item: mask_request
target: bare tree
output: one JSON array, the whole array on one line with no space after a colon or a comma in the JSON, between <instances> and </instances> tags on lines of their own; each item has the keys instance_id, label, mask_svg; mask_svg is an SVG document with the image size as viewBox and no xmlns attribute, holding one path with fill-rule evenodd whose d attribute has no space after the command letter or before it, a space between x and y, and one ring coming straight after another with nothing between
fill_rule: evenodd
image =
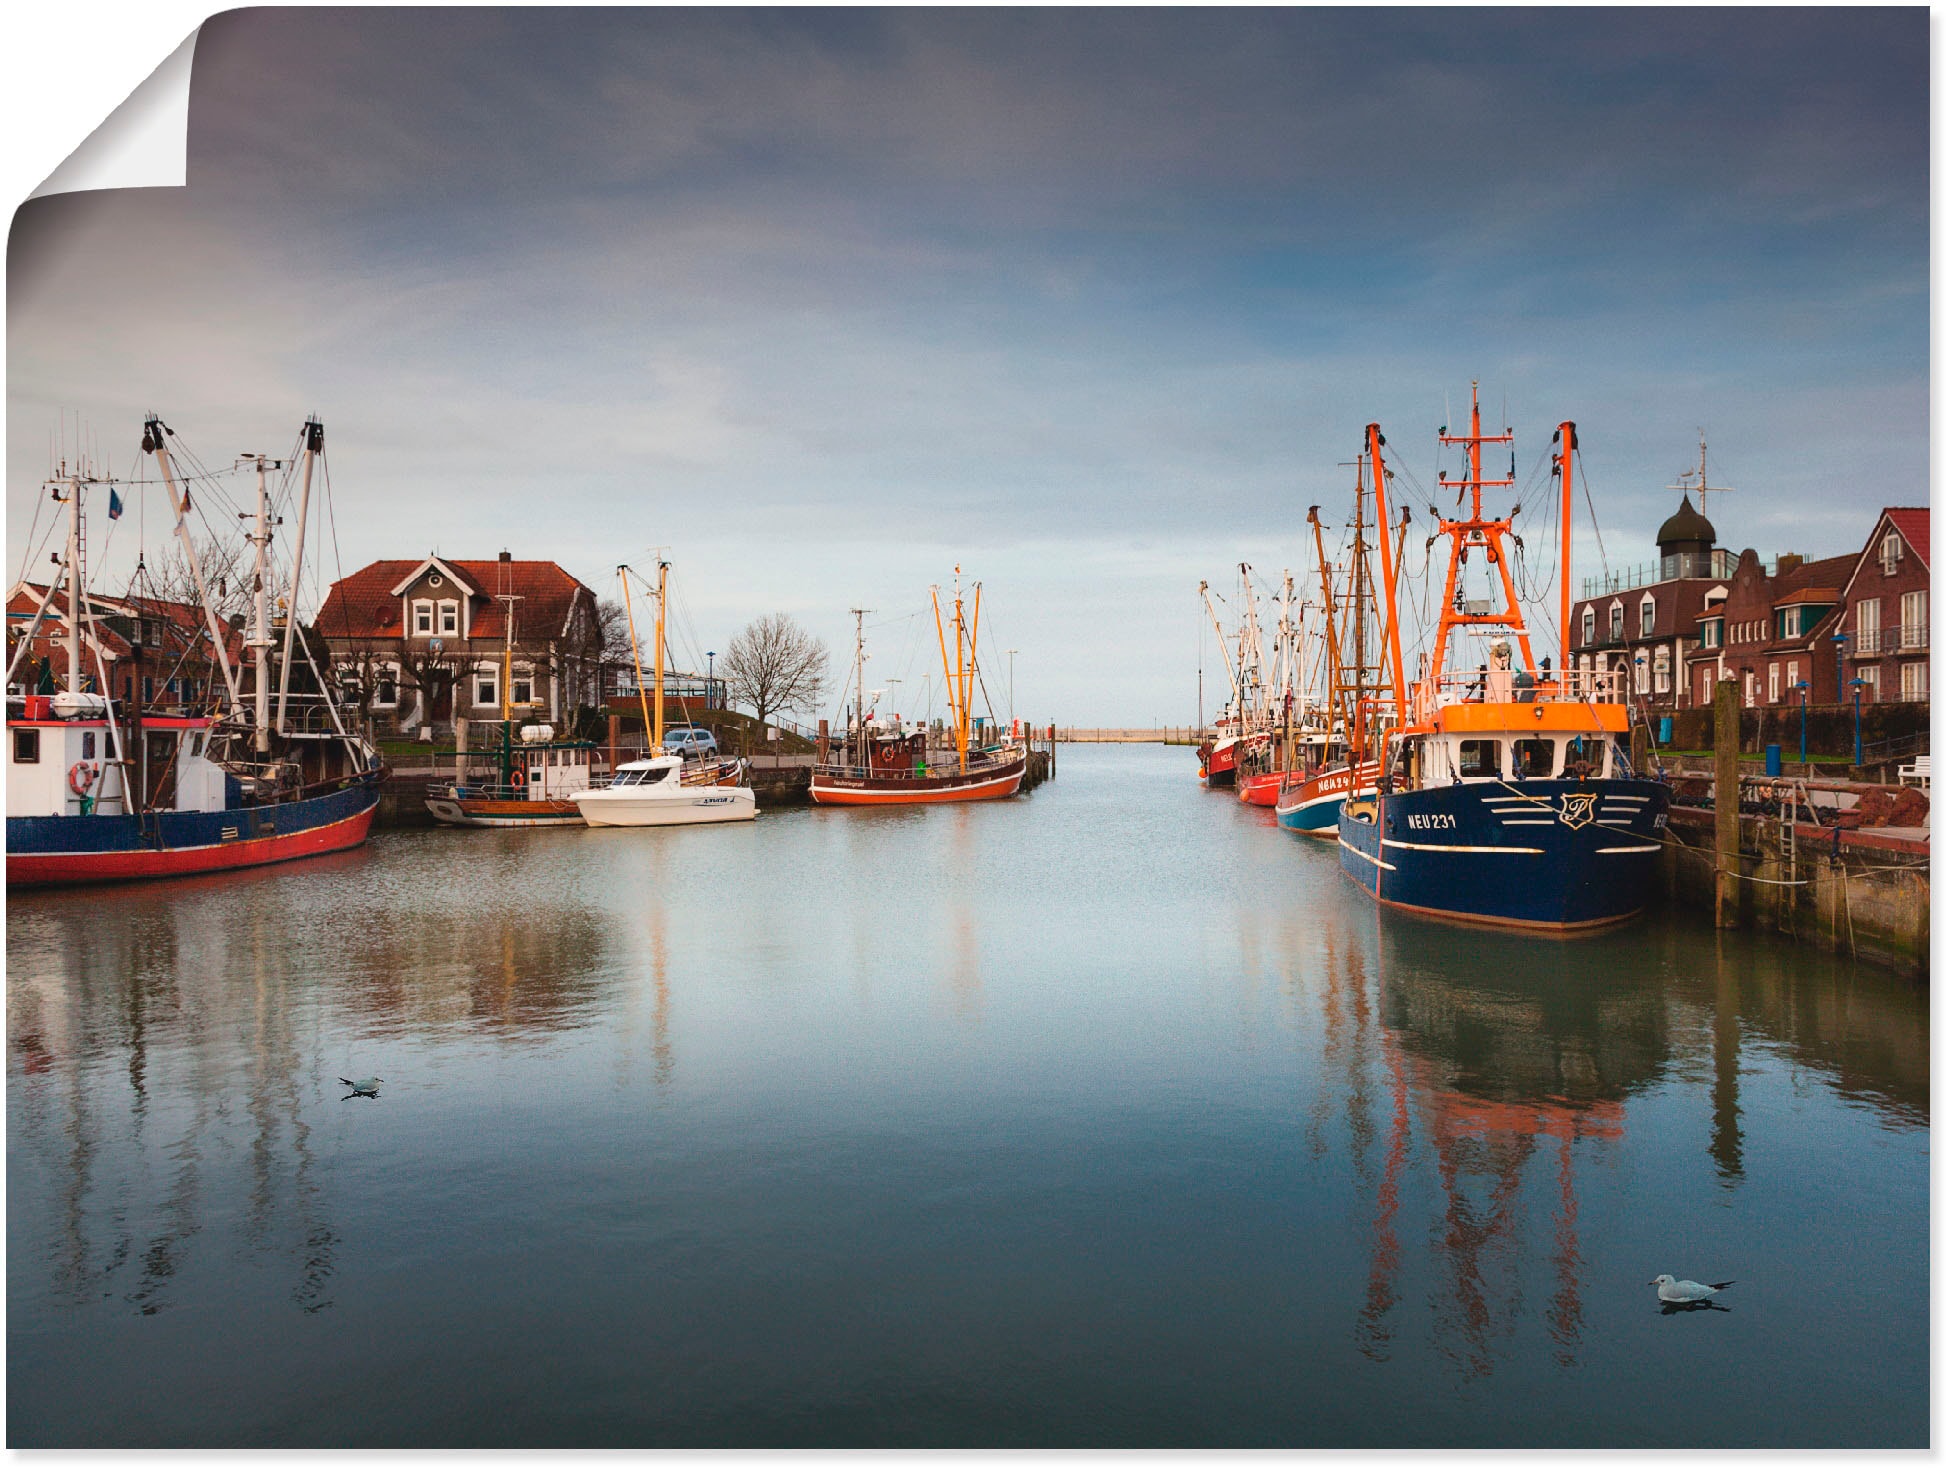
<instances>
[{"instance_id":1,"label":"bare tree","mask_svg":"<svg viewBox=\"0 0 1946 1468\"><path fill-rule=\"evenodd\" d=\"M634 668L634 655L624 607L619 600L603 599L597 603L595 615L598 644L597 654L602 695L606 696L608 689L619 681L614 676L615 670Z\"/></svg>"},{"instance_id":2,"label":"bare tree","mask_svg":"<svg viewBox=\"0 0 1946 1468\"><path fill-rule=\"evenodd\" d=\"M823 698L829 657L824 645L785 613L774 613L760 617L735 634L721 658L721 670L731 701L751 706L760 725L774 714L816 708Z\"/></svg>"}]
</instances>

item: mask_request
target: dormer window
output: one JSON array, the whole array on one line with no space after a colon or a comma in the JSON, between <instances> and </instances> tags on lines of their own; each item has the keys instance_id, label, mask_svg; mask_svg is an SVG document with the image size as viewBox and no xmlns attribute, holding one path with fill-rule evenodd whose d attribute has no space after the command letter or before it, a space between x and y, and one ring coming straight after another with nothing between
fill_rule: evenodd
<instances>
[{"instance_id":1,"label":"dormer window","mask_svg":"<svg viewBox=\"0 0 1946 1468\"><path fill-rule=\"evenodd\" d=\"M429 601L415 601L412 605L412 614L413 636L423 637L432 635L434 626L434 604Z\"/></svg>"},{"instance_id":2,"label":"dormer window","mask_svg":"<svg viewBox=\"0 0 1946 1468\"><path fill-rule=\"evenodd\" d=\"M1880 561L1883 575L1889 577L1897 574L1903 551L1902 541L1896 532L1888 530L1880 544Z\"/></svg>"},{"instance_id":3,"label":"dormer window","mask_svg":"<svg viewBox=\"0 0 1946 1468\"><path fill-rule=\"evenodd\" d=\"M459 632L459 607L457 601L440 601L438 608L439 631L442 636L457 636Z\"/></svg>"},{"instance_id":4,"label":"dormer window","mask_svg":"<svg viewBox=\"0 0 1946 1468\"><path fill-rule=\"evenodd\" d=\"M1645 639L1655 636L1655 602L1653 597L1645 596L1640 602L1640 636Z\"/></svg>"},{"instance_id":5,"label":"dormer window","mask_svg":"<svg viewBox=\"0 0 1946 1468\"><path fill-rule=\"evenodd\" d=\"M1609 637L1611 641L1618 642L1624 640L1624 609L1621 603L1618 601L1611 604Z\"/></svg>"},{"instance_id":6,"label":"dormer window","mask_svg":"<svg viewBox=\"0 0 1946 1468\"><path fill-rule=\"evenodd\" d=\"M1586 607L1583 612L1581 621L1582 625L1581 639L1584 646L1593 645L1595 638L1595 613L1593 607Z\"/></svg>"}]
</instances>

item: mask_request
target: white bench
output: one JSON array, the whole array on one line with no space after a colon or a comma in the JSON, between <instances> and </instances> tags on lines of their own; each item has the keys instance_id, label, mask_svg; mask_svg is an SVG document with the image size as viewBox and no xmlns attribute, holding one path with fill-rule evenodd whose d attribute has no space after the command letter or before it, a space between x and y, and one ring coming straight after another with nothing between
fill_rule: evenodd
<instances>
[{"instance_id":1,"label":"white bench","mask_svg":"<svg viewBox=\"0 0 1946 1468\"><path fill-rule=\"evenodd\" d=\"M1911 764L1899 767L1898 776L1901 784L1911 784L1929 790L1930 774L1930 754L1916 756Z\"/></svg>"}]
</instances>

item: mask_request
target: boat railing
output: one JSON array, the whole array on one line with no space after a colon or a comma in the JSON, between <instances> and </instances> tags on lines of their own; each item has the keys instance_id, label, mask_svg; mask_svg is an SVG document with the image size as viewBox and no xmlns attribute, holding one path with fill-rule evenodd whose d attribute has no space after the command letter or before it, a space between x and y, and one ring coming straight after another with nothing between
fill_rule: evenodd
<instances>
[{"instance_id":1,"label":"boat railing","mask_svg":"<svg viewBox=\"0 0 1946 1468\"><path fill-rule=\"evenodd\" d=\"M1425 722L1436 708L1466 703L1617 703L1626 701L1625 671L1582 669L1545 672L1539 679L1521 669L1487 669L1470 672L1448 672L1432 683L1424 680L1415 685L1412 703L1414 722Z\"/></svg>"},{"instance_id":2,"label":"boat railing","mask_svg":"<svg viewBox=\"0 0 1946 1468\"><path fill-rule=\"evenodd\" d=\"M905 779L930 779L1002 769L1026 755L1023 747L1002 745L984 751L970 751L963 767L955 754L938 762L928 762L922 767L888 768L884 766L837 760L815 766L816 773L838 777L894 780Z\"/></svg>"}]
</instances>

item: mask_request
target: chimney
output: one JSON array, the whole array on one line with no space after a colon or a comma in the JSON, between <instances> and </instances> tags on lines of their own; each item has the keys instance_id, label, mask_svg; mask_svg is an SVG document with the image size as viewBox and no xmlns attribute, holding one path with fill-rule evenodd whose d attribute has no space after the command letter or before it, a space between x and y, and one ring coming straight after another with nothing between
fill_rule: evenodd
<instances>
[{"instance_id":1,"label":"chimney","mask_svg":"<svg viewBox=\"0 0 1946 1468\"><path fill-rule=\"evenodd\" d=\"M1804 564L1805 556L1795 553L1781 553L1777 561L1777 574L1781 576L1796 570Z\"/></svg>"},{"instance_id":2,"label":"chimney","mask_svg":"<svg viewBox=\"0 0 1946 1468\"><path fill-rule=\"evenodd\" d=\"M503 549L499 554L498 560L502 563L511 563L511 557L510 551Z\"/></svg>"}]
</instances>

